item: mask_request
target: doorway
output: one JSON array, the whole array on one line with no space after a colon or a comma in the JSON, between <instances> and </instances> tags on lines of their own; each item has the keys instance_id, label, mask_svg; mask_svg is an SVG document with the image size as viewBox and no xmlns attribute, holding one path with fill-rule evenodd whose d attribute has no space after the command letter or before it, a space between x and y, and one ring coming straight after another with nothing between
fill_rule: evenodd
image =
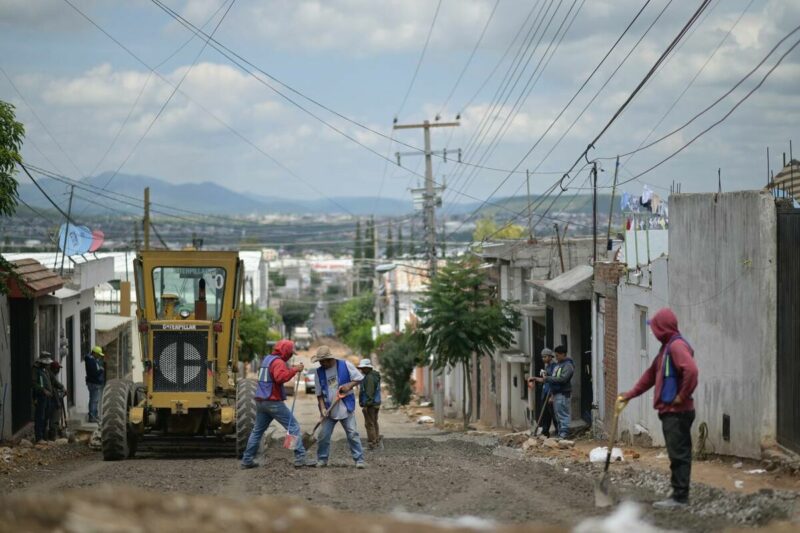
<instances>
[{"instance_id":1,"label":"doorway","mask_svg":"<svg viewBox=\"0 0 800 533\"><path fill-rule=\"evenodd\" d=\"M22 298L9 298L10 325L11 369L12 391L11 399L12 405L12 433L19 431L32 420L32 392L31 388L32 376L34 329L34 318L35 308L33 300Z\"/></svg>"},{"instance_id":2,"label":"doorway","mask_svg":"<svg viewBox=\"0 0 800 533\"><path fill-rule=\"evenodd\" d=\"M65 329L67 344L67 354L63 363L66 368L66 378L67 398L68 406L71 407L75 405L75 365L74 354L75 348L74 341L75 337L74 332L74 317L71 316L65 319Z\"/></svg>"}]
</instances>

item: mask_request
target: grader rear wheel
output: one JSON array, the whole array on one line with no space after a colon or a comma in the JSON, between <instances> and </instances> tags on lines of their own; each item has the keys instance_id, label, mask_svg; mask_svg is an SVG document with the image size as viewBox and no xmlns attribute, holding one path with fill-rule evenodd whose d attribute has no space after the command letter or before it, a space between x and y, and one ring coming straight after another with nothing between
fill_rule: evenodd
<instances>
[{"instance_id":1,"label":"grader rear wheel","mask_svg":"<svg viewBox=\"0 0 800 533\"><path fill-rule=\"evenodd\" d=\"M133 404L134 387L132 383L127 380L114 379L108 382L103 392L102 405L101 435L103 459L107 461L114 461L132 457L136 450L136 437L128 431L128 417L129 409Z\"/></svg>"},{"instance_id":2,"label":"grader rear wheel","mask_svg":"<svg viewBox=\"0 0 800 533\"><path fill-rule=\"evenodd\" d=\"M256 381L251 379L241 379L237 381L236 404L236 452L237 458L241 458L245 450L251 432L255 424L256 415L255 394L257 386Z\"/></svg>"}]
</instances>

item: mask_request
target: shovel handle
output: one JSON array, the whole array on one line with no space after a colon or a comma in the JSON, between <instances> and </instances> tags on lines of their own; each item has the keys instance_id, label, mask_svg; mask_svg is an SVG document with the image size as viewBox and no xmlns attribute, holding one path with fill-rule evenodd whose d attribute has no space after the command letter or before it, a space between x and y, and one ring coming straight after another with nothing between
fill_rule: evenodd
<instances>
[{"instance_id":1,"label":"shovel handle","mask_svg":"<svg viewBox=\"0 0 800 533\"><path fill-rule=\"evenodd\" d=\"M330 416L331 411L339 402L345 395L338 394L336 399L327 410L327 413L323 416L320 419L314 427L311 433L315 433L320 426L323 421Z\"/></svg>"},{"instance_id":2,"label":"shovel handle","mask_svg":"<svg viewBox=\"0 0 800 533\"><path fill-rule=\"evenodd\" d=\"M612 430L609 436L609 441L607 451L607 455L604 467L604 473L608 471L611 459L612 454L613 446L615 439L618 426L618 421L620 413L619 411L615 410L612 425Z\"/></svg>"}]
</instances>

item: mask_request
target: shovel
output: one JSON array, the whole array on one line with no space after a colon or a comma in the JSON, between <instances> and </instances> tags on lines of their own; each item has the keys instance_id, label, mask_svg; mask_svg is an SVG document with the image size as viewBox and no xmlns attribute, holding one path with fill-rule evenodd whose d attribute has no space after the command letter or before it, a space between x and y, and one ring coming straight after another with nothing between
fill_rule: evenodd
<instances>
[{"instance_id":1,"label":"shovel","mask_svg":"<svg viewBox=\"0 0 800 533\"><path fill-rule=\"evenodd\" d=\"M295 450L297 446L298 435L292 435L287 427L287 432L283 442L283 448L291 450ZM297 372L297 377L295 381L294 392L291 410L290 411L293 419L293 416L296 400L299 393L299 383L301 375L301 372Z\"/></svg>"},{"instance_id":2,"label":"shovel","mask_svg":"<svg viewBox=\"0 0 800 533\"><path fill-rule=\"evenodd\" d=\"M302 440L304 448L308 451L310 447L314 445L318 441L317 435L317 431L325 419L328 418L333 409L344 396L344 395L339 394L336 399L327 410L326 416L321 417L311 432L304 432L302 436Z\"/></svg>"},{"instance_id":3,"label":"shovel","mask_svg":"<svg viewBox=\"0 0 800 533\"><path fill-rule=\"evenodd\" d=\"M542 409L541 409L539 417L534 426L530 432L531 437L535 437L546 409L548 408L548 403L552 395L549 391L547 395L546 395Z\"/></svg>"},{"instance_id":4,"label":"shovel","mask_svg":"<svg viewBox=\"0 0 800 533\"><path fill-rule=\"evenodd\" d=\"M600 508L612 506L614 502L609 489L608 471L610 465L613 447L618 426L618 420L624 405L619 406L615 406L611 432L610 432L606 459L602 476L599 481L595 482L594 492L595 498L595 506Z\"/></svg>"}]
</instances>

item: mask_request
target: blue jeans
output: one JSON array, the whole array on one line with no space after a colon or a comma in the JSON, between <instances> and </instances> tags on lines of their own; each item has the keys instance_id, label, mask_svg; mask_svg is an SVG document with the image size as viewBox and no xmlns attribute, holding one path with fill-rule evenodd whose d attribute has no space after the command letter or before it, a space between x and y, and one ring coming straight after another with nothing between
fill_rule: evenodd
<instances>
[{"instance_id":1,"label":"blue jeans","mask_svg":"<svg viewBox=\"0 0 800 533\"><path fill-rule=\"evenodd\" d=\"M89 391L89 404L88 408L89 412L88 417L90 422L99 422L98 407L104 386L103 384L86 383Z\"/></svg>"},{"instance_id":2,"label":"blue jeans","mask_svg":"<svg viewBox=\"0 0 800 533\"><path fill-rule=\"evenodd\" d=\"M247 446L242 458L242 464L252 464L257 453L264 433L274 419L291 434L297 436L297 446L294 451L296 465L302 465L305 461L306 452L302 442L299 425L292 413L283 401L258 401L257 406L257 411L255 424L248 440Z\"/></svg>"},{"instance_id":3,"label":"blue jeans","mask_svg":"<svg viewBox=\"0 0 800 533\"><path fill-rule=\"evenodd\" d=\"M49 409L50 399L43 393L34 393L35 412L34 417L35 441L43 440L46 436L50 410Z\"/></svg>"},{"instance_id":4,"label":"blue jeans","mask_svg":"<svg viewBox=\"0 0 800 533\"><path fill-rule=\"evenodd\" d=\"M557 392L554 396L554 406L556 417L558 421L558 434L560 438L567 438L571 419L570 408L571 398Z\"/></svg>"},{"instance_id":5,"label":"blue jeans","mask_svg":"<svg viewBox=\"0 0 800 533\"><path fill-rule=\"evenodd\" d=\"M328 418L324 419L321 425L319 436L318 451L317 456L319 462L327 463L330 452L330 446L332 433L337 422L340 422L345 431L353 460L357 463L364 462L364 457L362 443L358 432L355 413L353 411L347 418L339 420L335 420Z\"/></svg>"}]
</instances>

